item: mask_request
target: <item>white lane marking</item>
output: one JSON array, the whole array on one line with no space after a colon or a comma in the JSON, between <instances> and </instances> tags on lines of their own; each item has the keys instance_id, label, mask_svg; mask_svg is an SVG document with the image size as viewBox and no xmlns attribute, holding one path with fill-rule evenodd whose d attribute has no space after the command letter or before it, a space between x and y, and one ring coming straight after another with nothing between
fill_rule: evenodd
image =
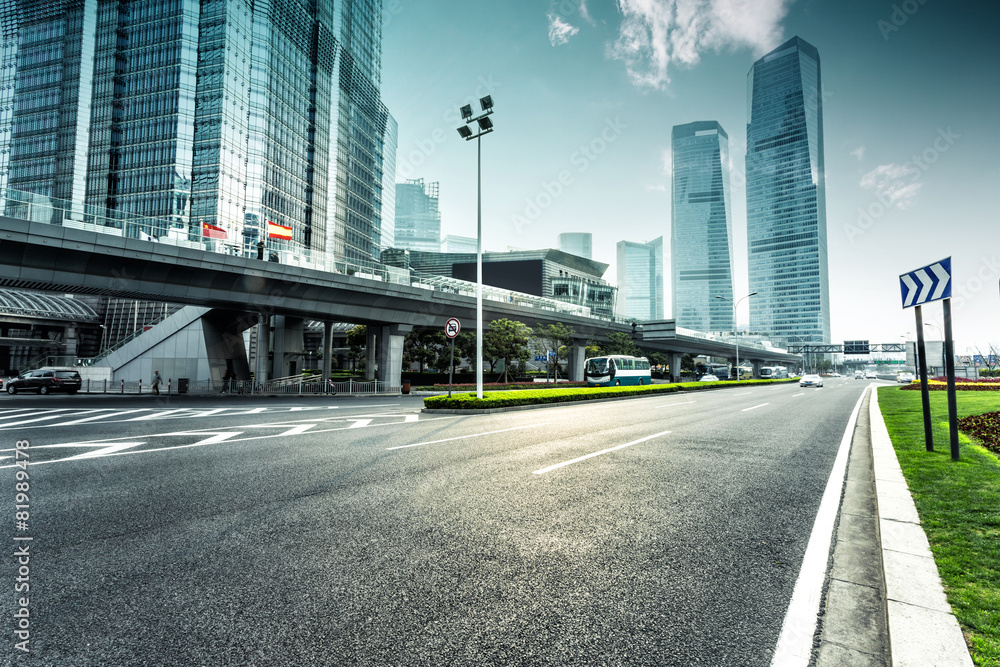
<instances>
[{"instance_id":1,"label":"white lane marking","mask_svg":"<svg viewBox=\"0 0 1000 667\"><path fill-rule=\"evenodd\" d=\"M752 410L769 405L769 403L765 403L759 405L743 409L743 410L740 411L748 411Z\"/></svg>"},{"instance_id":2,"label":"white lane marking","mask_svg":"<svg viewBox=\"0 0 1000 667\"><path fill-rule=\"evenodd\" d=\"M79 424L106 418L119 416L125 414L148 410L146 409L135 409L116 412L110 412L111 409L106 409L110 411L104 413L70 421L52 424L40 425L46 427L58 427Z\"/></svg>"},{"instance_id":3,"label":"white lane marking","mask_svg":"<svg viewBox=\"0 0 1000 667\"><path fill-rule=\"evenodd\" d=\"M692 404L696 402L692 400L693 401L688 401L672 403L665 404L661 407L671 407L679 405Z\"/></svg>"},{"instance_id":4,"label":"white lane marking","mask_svg":"<svg viewBox=\"0 0 1000 667\"><path fill-rule=\"evenodd\" d=\"M31 419L27 419L19 421L9 422L0 424L0 428L4 428L12 426L19 426L25 424L65 417L65 414L55 414L58 413L65 413L69 411L68 409L57 409L42 416ZM93 412L93 410L88 410L88 411L77 413L78 414L87 414ZM31 414L39 414L36 412L32 412Z\"/></svg>"},{"instance_id":5,"label":"white lane marking","mask_svg":"<svg viewBox=\"0 0 1000 667\"><path fill-rule=\"evenodd\" d=\"M804 392L796 394L795 394L790 397L796 397L805 395L804 394Z\"/></svg>"},{"instance_id":6,"label":"white lane marking","mask_svg":"<svg viewBox=\"0 0 1000 667\"><path fill-rule=\"evenodd\" d=\"M634 441L589 454L567 461L559 463L534 471L533 474L540 475L562 467L566 466L591 458L612 452L664 435L671 433L671 431L664 431Z\"/></svg>"},{"instance_id":7,"label":"white lane marking","mask_svg":"<svg viewBox=\"0 0 1000 667\"><path fill-rule=\"evenodd\" d=\"M289 432L233 439L235 436L242 435L242 432L220 432L208 430L194 430L159 434L152 434L147 437L201 436L208 435L209 437L190 444L178 445L138 450L133 449L111 452L109 449L105 456L116 456L132 454L141 454L191 448L224 442L231 443L270 439L287 436ZM36 446L31 448L44 448L109 445L116 439L112 438L93 441L89 443L64 443ZM51 463L60 463L71 460L75 457L33 462L29 465L41 465ZM309 434L325 433L351 429L344 427L315 430L310 430ZM417 420L419 423L459 418L451 415ZM387 422L368 425L370 428L397 425L406 422ZM0 465L0 469L18 467L18 463L8 465ZM310 427L317 425L314 423L302 426ZM11 448L0 451L15 451ZM266 426L280 426L278 423ZM247 425L248 428L259 425ZM300 428L293 427L292 431ZM3 458L14 458L8 456Z\"/></svg>"},{"instance_id":8,"label":"white lane marking","mask_svg":"<svg viewBox=\"0 0 1000 667\"><path fill-rule=\"evenodd\" d=\"M459 436L432 441L423 442L406 445L387 448L387 451L421 446L432 444L470 438L523 429L528 428L532 428L549 425L547 423L533 424L488 432Z\"/></svg>"},{"instance_id":9,"label":"white lane marking","mask_svg":"<svg viewBox=\"0 0 1000 667\"><path fill-rule=\"evenodd\" d=\"M349 428L358 428L367 426L374 420L370 419L356 419L350 426Z\"/></svg>"},{"instance_id":10,"label":"white lane marking","mask_svg":"<svg viewBox=\"0 0 1000 667\"><path fill-rule=\"evenodd\" d=\"M807 666L810 662L815 630L818 621L821 593L827 570L835 521L839 508L850 447L861 406L867 392L863 391L853 410L844 433L826 486L805 553L803 561L771 663L772 667Z\"/></svg>"},{"instance_id":11,"label":"white lane marking","mask_svg":"<svg viewBox=\"0 0 1000 667\"><path fill-rule=\"evenodd\" d=\"M750 395L754 392L742 392L740 393L735 393L731 395L733 396L741 396Z\"/></svg>"}]
</instances>

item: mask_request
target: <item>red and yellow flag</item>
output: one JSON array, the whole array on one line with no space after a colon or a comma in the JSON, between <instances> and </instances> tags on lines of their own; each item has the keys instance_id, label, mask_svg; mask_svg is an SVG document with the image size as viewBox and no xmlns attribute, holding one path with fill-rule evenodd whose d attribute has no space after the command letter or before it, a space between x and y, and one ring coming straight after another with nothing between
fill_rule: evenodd
<instances>
[{"instance_id":1,"label":"red and yellow flag","mask_svg":"<svg viewBox=\"0 0 1000 667\"><path fill-rule=\"evenodd\" d=\"M292 240L292 227L278 224L271 221L267 221L267 226L268 238L287 240Z\"/></svg>"}]
</instances>

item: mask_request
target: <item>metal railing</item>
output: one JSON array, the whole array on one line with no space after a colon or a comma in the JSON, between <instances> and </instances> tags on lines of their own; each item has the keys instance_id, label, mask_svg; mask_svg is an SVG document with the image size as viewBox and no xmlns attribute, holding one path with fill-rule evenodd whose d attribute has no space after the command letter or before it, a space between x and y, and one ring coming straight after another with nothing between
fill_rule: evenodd
<instances>
[{"instance_id":1,"label":"metal railing","mask_svg":"<svg viewBox=\"0 0 1000 667\"><path fill-rule=\"evenodd\" d=\"M112 212L92 206L77 205L65 200L7 188L0 191L0 208L6 216L37 222L82 229L113 236L151 241L232 256L258 258L257 251L245 245L231 244L212 238L192 237L182 216L174 218L152 218ZM331 257L322 251L300 248L268 248L264 259L286 265L312 269L338 274L475 297L477 284L448 277L438 276L390 266L375 262L365 263ZM590 307L483 285L483 299L592 318Z\"/></svg>"},{"instance_id":2,"label":"metal railing","mask_svg":"<svg viewBox=\"0 0 1000 667\"><path fill-rule=\"evenodd\" d=\"M212 380L183 380L168 378L159 386L159 394L164 396L179 395L217 395L222 394L245 395L366 395L397 394L401 392L401 386L379 381L356 381L352 379L340 382L324 381L319 378L300 377L297 381L288 381L289 378L259 382L252 380L234 380L223 382L216 382ZM152 395L156 393L148 381L102 380L83 379L81 393L95 394Z\"/></svg>"}]
</instances>

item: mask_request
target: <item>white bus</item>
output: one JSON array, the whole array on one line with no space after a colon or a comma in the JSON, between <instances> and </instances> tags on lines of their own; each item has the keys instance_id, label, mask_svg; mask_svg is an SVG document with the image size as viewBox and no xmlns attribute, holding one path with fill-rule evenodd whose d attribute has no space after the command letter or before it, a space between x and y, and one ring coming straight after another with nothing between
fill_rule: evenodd
<instances>
[{"instance_id":1,"label":"white bus","mask_svg":"<svg viewBox=\"0 0 1000 667\"><path fill-rule=\"evenodd\" d=\"M788 377L787 368L783 366L773 366L771 367L762 367L760 370L760 379L780 379Z\"/></svg>"},{"instance_id":2,"label":"white bus","mask_svg":"<svg viewBox=\"0 0 1000 667\"><path fill-rule=\"evenodd\" d=\"M621 355L611 355L603 357L594 357L586 360L585 367L585 378L590 386L646 385L651 384L650 362L644 357L636 357Z\"/></svg>"}]
</instances>

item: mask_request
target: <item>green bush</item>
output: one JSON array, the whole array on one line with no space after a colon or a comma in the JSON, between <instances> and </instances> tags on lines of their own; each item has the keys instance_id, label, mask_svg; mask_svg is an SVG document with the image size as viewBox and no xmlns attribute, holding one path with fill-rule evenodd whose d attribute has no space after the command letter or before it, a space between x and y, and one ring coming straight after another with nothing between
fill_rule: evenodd
<instances>
[{"instance_id":1,"label":"green bush","mask_svg":"<svg viewBox=\"0 0 1000 667\"><path fill-rule=\"evenodd\" d=\"M637 386L558 388L484 392L482 400L477 399L475 393L453 393L451 397L442 395L424 398L424 406L428 409L490 409L542 404L571 402L630 396L641 396L686 391L721 389L751 385L797 382L796 378L787 380L753 380L737 383L733 381L705 382L694 382Z\"/></svg>"}]
</instances>

